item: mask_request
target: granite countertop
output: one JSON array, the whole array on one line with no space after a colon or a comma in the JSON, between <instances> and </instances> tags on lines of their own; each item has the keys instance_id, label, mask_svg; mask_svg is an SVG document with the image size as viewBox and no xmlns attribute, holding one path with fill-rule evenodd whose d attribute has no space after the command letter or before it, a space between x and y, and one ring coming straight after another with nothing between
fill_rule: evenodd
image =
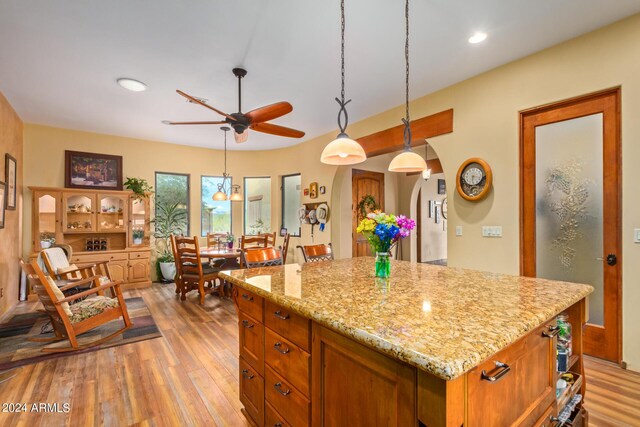
<instances>
[{"instance_id":1,"label":"granite countertop","mask_svg":"<svg viewBox=\"0 0 640 427\"><path fill-rule=\"evenodd\" d=\"M463 374L592 292L592 286L398 261L392 261L391 279L386 280L374 278L374 259L369 257L321 262L221 272L223 278L355 340L443 379L450 380Z\"/></svg>"}]
</instances>

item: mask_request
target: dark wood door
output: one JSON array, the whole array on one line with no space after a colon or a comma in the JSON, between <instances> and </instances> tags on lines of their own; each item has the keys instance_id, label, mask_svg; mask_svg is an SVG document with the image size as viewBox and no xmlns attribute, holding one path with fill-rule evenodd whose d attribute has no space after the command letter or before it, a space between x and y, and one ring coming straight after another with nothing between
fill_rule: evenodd
<instances>
[{"instance_id":1,"label":"dark wood door","mask_svg":"<svg viewBox=\"0 0 640 427\"><path fill-rule=\"evenodd\" d=\"M616 362L621 361L621 158L620 135L620 88L597 93L521 112L521 169L520 174L521 192L521 273L526 276L586 282L597 288L590 298L589 320L585 328L584 353ZM556 257L562 265L554 273L542 272L540 260L546 258L548 253L557 253ZM560 130L551 147L545 146L551 125ZM541 168L544 150L551 155L551 166L547 169ZM560 160L566 147L571 147L568 160ZM543 234L552 235L548 240L540 239ZM592 272L590 277L583 275L588 269ZM539 224L550 224L548 230Z\"/></svg>"},{"instance_id":2,"label":"dark wood door","mask_svg":"<svg viewBox=\"0 0 640 427\"><path fill-rule=\"evenodd\" d=\"M357 207L363 197L368 195L372 195L379 205L381 210L384 210L384 175L383 173L352 169L352 257L370 256L373 255L370 250L367 240L363 235L356 232L357 226L361 219L358 212Z\"/></svg>"}]
</instances>

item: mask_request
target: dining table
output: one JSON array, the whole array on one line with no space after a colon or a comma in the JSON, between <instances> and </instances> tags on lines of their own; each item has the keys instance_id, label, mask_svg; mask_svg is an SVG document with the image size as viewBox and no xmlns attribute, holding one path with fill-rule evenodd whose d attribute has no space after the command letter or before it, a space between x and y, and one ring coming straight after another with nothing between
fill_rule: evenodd
<instances>
[{"instance_id":1,"label":"dining table","mask_svg":"<svg viewBox=\"0 0 640 427\"><path fill-rule=\"evenodd\" d=\"M203 259L208 259L210 264L213 264L217 260L222 260L222 263L215 263L215 267L221 270L230 270L240 268L240 250L236 248L218 247L216 246L200 247L200 257ZM224 296L230 296L231 288L231 283L221 279L224 290Z\"/></svg>"}]
</instances>

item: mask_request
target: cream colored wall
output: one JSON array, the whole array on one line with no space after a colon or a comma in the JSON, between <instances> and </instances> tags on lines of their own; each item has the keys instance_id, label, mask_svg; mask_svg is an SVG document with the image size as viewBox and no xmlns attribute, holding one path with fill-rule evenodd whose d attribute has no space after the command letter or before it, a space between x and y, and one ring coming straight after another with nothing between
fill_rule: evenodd
<instances>
[{"instance_id":1,"label":"cream colored wall","mask_svg":"<svg viewBox=\"0 0 640 427\"><path fill-rule=\"evenodd\" d=\"M68 150L123 155L123 175L144 178L154 185L156 171L184 173L190 174L190 212L191 234L200 235L200 175L221 175L223 168L223 155L221 151L142 140L31 124L27 124L24 131L25 183L24 195L25 199L24 219L30 219L32 194L26 186L64 186L64 151ZM334 167L323 165L318 161L322 148L321 144L302 144L289 149L266 151L257 155L253 152L228 152L228 171L232 174L235 183L241 183L244 176L270 176L272 192L271 209L271 230L279 230L281 218L281 196L280 192L281 176L300 172L303 189L315 181L327 188L327 193L316 200L330 200ZM293 261L302 256L294 249L297 244L311 243L310 226L303 226L301 238L292 238L290 243L289 260ZM234 203L232 215L233 223L233 233L237 236L243 235L243 203ZM316 231L314 241L318 243L330 242L331 223L323 234ZM24 242L31 242L31 227L25 227L23 233ZM31 248L29 243L24 247L23 255L27 255ZM312 201L303 195L303 203Z\"/></svg>"},{"instance_id":2,"label":"cream colored wall","mask_svg":"<svg viewBox=\"0 0 640 427\"><path fill-rule=\"evenodd\" d=\"M23 123L4 97L0 92L0 181L5 181L5 153L12 155L17 161L16 210L5 210L5 226L0 231L0 317L18 302L19 292L20 268L18 264L18 260L22 251L22 241L20 237L22 230L22 176L24 168L22 147L23 143Z\"/></svg>"},{"instance_id":3,"label":"cream colored wall","mask_svg":"<svg viewBox=\"0 0 640 427\"><path fill-rule=\"evenodd\" d=\"M433 174L428 181L422 180L420 184L421 192L422 214L422 225L421 229L422 233L421 246L421 262L439 260L447 258L447 232L443 224L446 224L446 220L441 215L440 222L436 224L434 218L429 218L429 200L442 201L447 195L438 194L438 179L444 179L444 174Z\"/></svg>"},{"instance_id":4,"label":"cream colored wall","mask_svg":"<svg viewBox=\"0 0 640 427\"><path fill-rule=\"evenodd\" d=\"M514 274L519 273L518 111L614 86L622 86L623 180L623 307L624 359L632 369L640 370L640 311L634 309L640 305L640 244L633 244L632 233L634 227L640 228L640 201L636 196L635 183L640 181L640 169L633 164L640 156L640 97L640 14L621 22L495 69L412 102L412 117L421 117L454 107L454 133L429 140L439 156L447 177L447 188L454 188L453 176L461 162L470 157L481 156L491 165L494 173L493 191L481 203L468 203L451 190L449 201L448 253L449 265ZM155 169L192 173L192 206L199 206L199 174L218 174L222 167L220 152L30 125L25 128L25 184L30 185L63 185L63 149L81 150L125 155L125 173L153 180ZM301 172L303 189L313 180L328 187L324 200L332 200L332 220L324 234L317 233L315 242L329 241L334 227L335 245L340 246L347 235L350 245L350 226L345 223L345 209L350 210L351 201L341 203L344 179L337 179L334 186L341 195L331 193L335 168L318 162L322 149L336 134L332 132L291 148L260 153L232 152L229 159L229 171L235 176L277 175ZM356 138L398 125L404 114L402 106L349 125L348 133ZM502 225L504 237L500 239L481 238L482 224ZM279 179L272 181L273 211L280 207ZM242 218L240 208L234 211L234 233L239 235ZM193 209L191 215L195 230L199 229L199 209ZM310 226L304 226L301 242L310 242ZM463 236L455 237L456 225L463 226ZM24 218L29 218L30 208L27 203ZM271 221L279 221L279 214L273 213ZM24 241L30 241L28 226ZM492 49L488 43L483 49Z\"/></svg>"}]
</instances>

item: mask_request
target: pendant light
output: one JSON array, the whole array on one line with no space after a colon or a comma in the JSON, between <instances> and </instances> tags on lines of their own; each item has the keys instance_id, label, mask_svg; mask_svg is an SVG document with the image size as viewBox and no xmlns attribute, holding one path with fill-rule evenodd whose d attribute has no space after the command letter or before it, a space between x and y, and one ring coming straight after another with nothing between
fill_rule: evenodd
<instances>
[{"instance_id":1,"label":"pendant light","mask_svg":"<svg viewBox=\"0 0 640 427\"><path fill-rule=\"evenodd\" d=\"M428 165L428 150L429 146L428 142L425 141L425 162L427 167L422 172L422 176L425 181L426 181L430 178L431 174L431 170Z\"/></svg>"},{"instance_id":2,"label":"pendant light","mask_svg":"<svg viewBox=\"0 0 640 427\"><path fill-rule=\"evenodd\" d=\"M366 160L366 153L360 144L350 138L345 131L348 124L348 116L345 105L352 101L350 100L345 101L345 63L344 59L345 45L345 21L344 0L340 0L341 16L341 99L335 98L336 102L340 105L338 116L338 124L340 132L334 140L325 147L321 155L321 162L326 164L335 165L349 165L361 163Z\"/></svg>"},{"instance_id":3,"label":"pendant light","mask_svg":"<svg viewBox=\"0 0 640 427\"><path fill-rule=\"evenodd\" d=\"M211 197L215 201L224 201L228 200L233 201L242 201L242 197L239 191L240 187L239 185L232 185L230 176L227 172L227 132L231 129L225 126L220 129L224 131L224 165L223 180L221 184L218 184L218 191Z\"/></svg>"},{"instance_id":4,"label":"pendant light","mask_svg":"<svg viewBox=\"0 0 640 427\"><path fill-rule=\"evenodd\" d=\"M423 172L427 167L425 160L419 155L412 150L411 145L412 135L410 125L409 102L409 0L405 0L405 7L406 34L405 45L405 61L406 65L405 84L405 103L406 117L401 121L405 124L404 133L404 151L393 158L389 166L388 170L392 172Z\"/></svg>"}]
</instances>

